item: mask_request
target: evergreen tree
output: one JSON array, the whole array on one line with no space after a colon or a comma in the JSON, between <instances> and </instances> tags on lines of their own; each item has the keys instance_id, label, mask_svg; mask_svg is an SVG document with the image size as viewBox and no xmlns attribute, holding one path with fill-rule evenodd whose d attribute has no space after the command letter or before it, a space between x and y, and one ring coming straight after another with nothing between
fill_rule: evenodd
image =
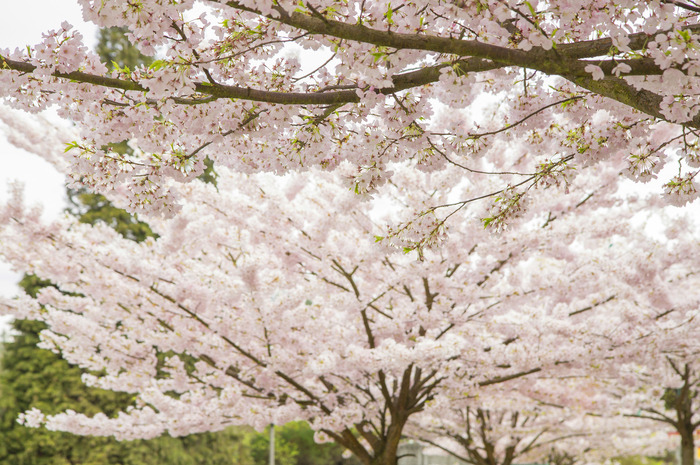
<instances>
[{"instance_id":1,"label":"evergreen tree","mask_svg":"<svg viewBox=\"0 0 700 465\"><path fill-rule=\"evenodd\" d=\"M92 414L102 411L108 414L116 413L130 403L130 395L86 387L80 380L82 371L50 351L37 348L40 332L45 326L40 322L25 320L15 320L12 325L15 333L11 341L5 343L0 379L0 462L4 465L107 465L112 464L135 465L167 464L178 465L220 465L229 464L254 465L249 450L250 437L254 434L243 428L231 428L223 432L195 435L185 438L163 437L148 441L118 442L112 438L86 437L40 429L26 428L16 422L17 415L33 406L50 413L57 413L66 409ZM25 276L20 285L33 296L43 287L52 285L33 276Z\"/></svg>"},{"instance_id":2,"label":"evergreen tree","mask_svg":"<svg viewBox=\"0 0 700 465\"><path fill-rule=\"evenodd\" d=\"M132 69L137 66L142 65L148 66L153 62L153 58L140 53L138 49L131 44L126 37L127 29L123 27L102 28L98 33L98 40L96 50L102 61L107 64L111 71L117 67L121 69L127 67Z\"/></svg>"}]
</instances>

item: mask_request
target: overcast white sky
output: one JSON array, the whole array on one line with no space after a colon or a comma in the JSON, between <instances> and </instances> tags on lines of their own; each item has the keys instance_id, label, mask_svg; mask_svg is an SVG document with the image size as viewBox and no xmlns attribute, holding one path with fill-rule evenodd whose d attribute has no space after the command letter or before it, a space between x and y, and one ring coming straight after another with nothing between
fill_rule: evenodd
<instances>
[{"instance_id":1,"label":"overcast white sky","mask_svg":"<svg viewBox=\"0 0 700 465\"><path fill-rule=\"evenodd\" d=\"M95 40L96 28L83 22L81 9L74 0L26 0L19 2L11 2L7 0L0 0L2 4L2 14L0 14L0 48L9 48L22 47L40 42L44 31L59 28L62 21L66 20L82 33L88 45L92 46ZM25 183L26 196L29 202L44 204L47 217L61 212L65 205L63 179L50 165L36 156L15 148L8 143L0 127L0 202L7 198L7 184L9 180L17 179ZM19 275L10 272L10 268L0 261L0 295L10 296L15 293L15 285Z\"/></svg>"}]
</instances>

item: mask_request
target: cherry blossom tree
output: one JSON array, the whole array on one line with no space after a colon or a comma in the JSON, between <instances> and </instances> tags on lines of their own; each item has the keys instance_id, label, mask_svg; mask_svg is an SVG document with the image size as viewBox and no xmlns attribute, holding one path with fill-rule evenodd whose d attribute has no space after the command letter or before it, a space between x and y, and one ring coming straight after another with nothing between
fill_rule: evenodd
<instances>
[{"instance_id":1,"label":"cherry blossom tree","mask_svg":"<svg viewBox=\"0 0 700 465\"><path fill-rule=\"evenodd\" d=\"M28 425L125 439L218 430L232 424L262 425L305 418L323 439L339 442L367 465L394 465L401 436L420 418L451 419L453 407L485 412L478 399L505 382L531 400L536 386L564 399L566 408L583 408L563 379L592 376L615 380L624 364L646 366L649 352L638 350L641 336L663 329L646 323L677 308L692 328L693 288L694 274L670 281L667 270L692 269L697 260L697 238L691 233L673 236L683 221L671 219L664 243L642 232L645 214L664 215L664 201L681 206L697 196L697 6L681 1L475 2L256 1L81 0L86 18L102 26L122 26L142 52L158 58L149 66L110 72L67 23L27 50L0 50L0 95L9 106L36 112L54 105L76 132L49 132L0 111L4 124L15 129L14 142L48 158L75 181L103 192L117 205L139 211L159 238L133 244L105 226L80 224L67 217L45 225L36 211L22 204L20 188L0 212L0 254L17 269L57 283L34 299L25 295L2 303L3 311L46 322L42 345L95 374L84 377L86 384L134 394L138 405L114 418L69 412L52 416L30 409L20 419ZM666 197L620 197L620 174L644 182L663 175ZM197 181L209 159L221 174L215 187ZM679 166L676 174L660 173L669 159ZM111 149L125 139L132 145L126 154ZM69 142L66 156L58 142Z\"/></svg>"},{"instance_id":2,"label":"cherry blossom tree","mask_svg":"<svg viewBox=\"0 0 700 465\"><path fill-rule=\"evenodd\" d=\"M220 169L217 187L196 181L172 186L185 203L170 220L156 214L144 217L158 237L135 244L105 226L80 224L68 217L45 225L38 212L22 205L19 189L1 212L0 253L19 270L56 282L33 299L27 296L2 302L6 312L45 322L50 328L42 333L42 346L59 351L65 359L97 374L83 377L89 385L135 394L138 405L114 418L69 412L47 417L35 409L21 415L25 424L86 434L114 435L122 439L217 430L240 422L257 426L300 419L308 420L319 436L340 443L366 464L393 464L404 429L417 414L440 415L446 399L470 398L497 385L527 377L587 373L610 351L610 342L598 335L602 320L625 320L635 313L623 303L637 301L659 310L674 300L673 290L661 278L668 264L665 260L645 261L654 242L645 234L631 234L635 218L659 204L658 198L617 200L598 183L617 178L616 170L580 175L570 181L571 195L544 188L533 191L528 215L497 235L485 230L474 214L452 226L453 239L440 247L406 255L370 238L401 208L378 208L381 201L395 206L447 201L481 186L453 184L458 169L426 174L412 169L398 170L384 196L368 202L342 186L333 175L314 170L281 177L263 174L247 175ZM110 198L118 204L128 203L128 194L115 190ZM43 155L60 162L56 149ZM468 204L476 213L483 206Z\"/></svg>"},{"instance_id":3,"label":"cherry blossom tree","mask_svg":"<svg viewBox=\"0 0 700 465\"><path fill-rule=\"evenodd\" d=\"M248 0L232 1L80 0L86 18L102 26L123 26L143 53L159 58L150 66L109 72L68 23L46 34L42 42L25 50L0 50L0 93L6 103L32 112L57 104L61 115L77 124L80 132L70 145L72 178L102 191L124 185L132 209L176 210L180 202L170 184L192 180L203 171L206 158L240 172L284 172L317 168L341 171L345 183L360 193L373 192L392 177L397 162L426 172L461 166L461 179L499 176L499 188L476 197L495 197L496 214L482 217L487 225L500 226L503 211L520 210L532 186L544 181L565 184L585 168L607 162L619 167L630 178L645 181L655 177L668 160L680 163L678 172L662 175L667 199L680 205L697 196L697 60L700 6L681 0L599 0L594 2L497 0L472 2L435 0L421 2ZM127 156L110 151L110 144L134 139L141 150ZM446 216L474 197L456 198Z\"/></svg>"},{"instance_id":4,"label":"cherry blossom tree","mask_svg":"<svg viewBox=\"0 0 700 465\"><path fill-rule=\"evenodd\" d=\"M509 465L513 463L556 463L565 458L577 463L606 463L611 458L632 455L660 455L673 446L666 431L649 419L632 418L602 410L597 405L606 394L595 368L590 370L591 376L560 379L541 376L536 379L524 378L500 385L479 396L476 402L472 399L441 399L446 405L437 416L425 415L407 430L408 434L436 447L464 462L476 465ZM604 401L606 407L611 403Z\"/></svg>"},{"instance_id":5,"label":"cherry blossom tree","mask_svg":"<svg viewBox=\"0 0 700 465\"><path fill-rule=\"evenodd\" d=\"M488 401L480 397L477 407L473 400L461 399L462 406L452 404L451 408L442 410L440 417L435 417L421 423L422 428L416 430L416 436L422 441L437 447L464 462L476 465L509 465L513 463L538 463L546 458L552 447L562 445L567 438L587 436L586 432L574 431L566 428L564 423L577 417L571 412L550 411L555 407L538 404L523 396L513 389L498 390L497 395L490 393Z\"/></svg>"},{"instance_id":6,"label":"cherry blossom tree","mask_svg":"<svg viewBox=\"0 0 700 465\"><path fill-rule=\"evenodd\" d=\"M694 465L696 453L695 433L700 425L700 406L698 396L698 386L700 382L697 357L698 351L696 341L699 335L693 321L697 316L697 304L690 309L672 308L656 317L658 329L649 324L640 336L641 347L637 349L645 351L644 356L636 357L636 361L623 367L620 374L625 383L623 389L619 385L607 388L617 397L614 404L620 413L631 418L655 421L662 429L669 429L680 438L680 456L682 465Z\"/></svg>"},{"instance_id":7,"label":"cherry blossom tree","mask_svg":"<svg viewBox=\"0 0 700 465\"><path fill-rule=\"evenodd\" d=\"M600 352L598 362L581 370L567 370L564 376L552 375L524 378L500 386L473 402L466 398L443 398L445 406L438 416L427 416L409 433L442 449L468 463L498 465L521 461L528 463L547 460L548 446L574 454L577 459L599 463L611 457L635 454L659 455L662 451L677 447L673 438L680 437L681 464L693 465L695 458L694 436L698 426L697 384L698 328L696 322L698 305L697 248L693 246L696 224L681 217L665 216L661 213L654 221L666 224L663 243L645 245L645 258L633 272L611 269L609 273L628 281L647 285L649 300L627 299L612 295L602 314L586 321L596 327L591 334L595 339L606 340L607 349ZM622 248L621 254L627 253L629 245L615 241L609 246ZM569 316L598 311L591 305ZM681 257L675 247L685 241L687 245Z\"/></svg>"},{"instance_id":8,"label":"cherry blossom tree","mask_svg":"<svg viewBox=\"0 0 700 465\"><path fill-rule=\"evenodd\" d=\"M612 416L633 419L642 423L655 422L657 431L667 433L655 439L660 443L669 443L668 432L680 438L681 464L694 465L696 452L694 436L700 423L698 397L698 340L700 336L696 322L700 305L699 286L697 268L697 241L694 237L698 226L687 218L666 216L662 214L655 219L666 225L665 241L646 248L646 257L635 273L624 278L646 283L650 292L648 301L636 299L615 304L627 307L623 312L604 315L607 324L597 323L597 336L609 342L609 353L599 361L601 365L609 365L597 377L596 401L586 407L587 411L608 418ZM566 405L566 399L571 393L562 392L563 399L554 403ZM688 244L681 253L675 247L681 243ZM529 388L530 395L535 393Z\"/></svg>"}]
</instances>

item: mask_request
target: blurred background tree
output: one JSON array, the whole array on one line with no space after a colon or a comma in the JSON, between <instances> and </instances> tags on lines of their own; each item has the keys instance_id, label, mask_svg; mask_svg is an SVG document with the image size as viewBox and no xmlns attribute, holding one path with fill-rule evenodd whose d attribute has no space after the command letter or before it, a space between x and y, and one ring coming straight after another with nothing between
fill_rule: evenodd
<instances>
[{"instance_id":1,"label":"blurred background tree","mask_svg":"<svg viewBox=\"0 0 700 465\"><path fill-rule=\"evenodd\" d=\"M342 457L342 449L334 443L315 444L314 439L314 432L306 422L301 421L288 423L282 426L275 426L275 465L360 465L359 461L353 456L347 459ZM253 437L251 443L251 455L256 465L266 465L268 461L269 439L269 427L264 434L258 434Z\"/></svg>"},{"instance_id":2,"label":"blurred background tree","mask_svg":"<svg viewBox=\"0 0 700 465\"><path fill-rule=\"evenodd\" d=\"M121 69L127 67L133 70L136 67L142 65L148 66L154 61L153 57L148 56L141 54L139 50L131 44L127 37L128 30L124 27L112 27L99 30L96 50L103 63L107 64L109 71L114 70L117 66Z\"/></svg>"}]
</instances>

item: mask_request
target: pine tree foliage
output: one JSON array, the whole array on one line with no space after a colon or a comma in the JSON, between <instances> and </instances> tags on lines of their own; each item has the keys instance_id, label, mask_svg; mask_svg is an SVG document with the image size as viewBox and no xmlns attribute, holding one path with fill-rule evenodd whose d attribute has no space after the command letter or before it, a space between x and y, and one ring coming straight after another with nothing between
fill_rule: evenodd
<instances>
[{"instance_id":1,"label":"pine tree foliage","mask_svg":"<svg viewBox=\"0 0 700 465\"><path fill-rule=\"evenodd\" d=\"M132 68L137 65L149 65L153 62L153 58L142 54L127 40L125 36L127 29L123 27L102 28L98 34L98 40L96 50L103 61L107 64L111 71L118 67L121 69L128 67Z\"/></svg>"}]
</instances>

